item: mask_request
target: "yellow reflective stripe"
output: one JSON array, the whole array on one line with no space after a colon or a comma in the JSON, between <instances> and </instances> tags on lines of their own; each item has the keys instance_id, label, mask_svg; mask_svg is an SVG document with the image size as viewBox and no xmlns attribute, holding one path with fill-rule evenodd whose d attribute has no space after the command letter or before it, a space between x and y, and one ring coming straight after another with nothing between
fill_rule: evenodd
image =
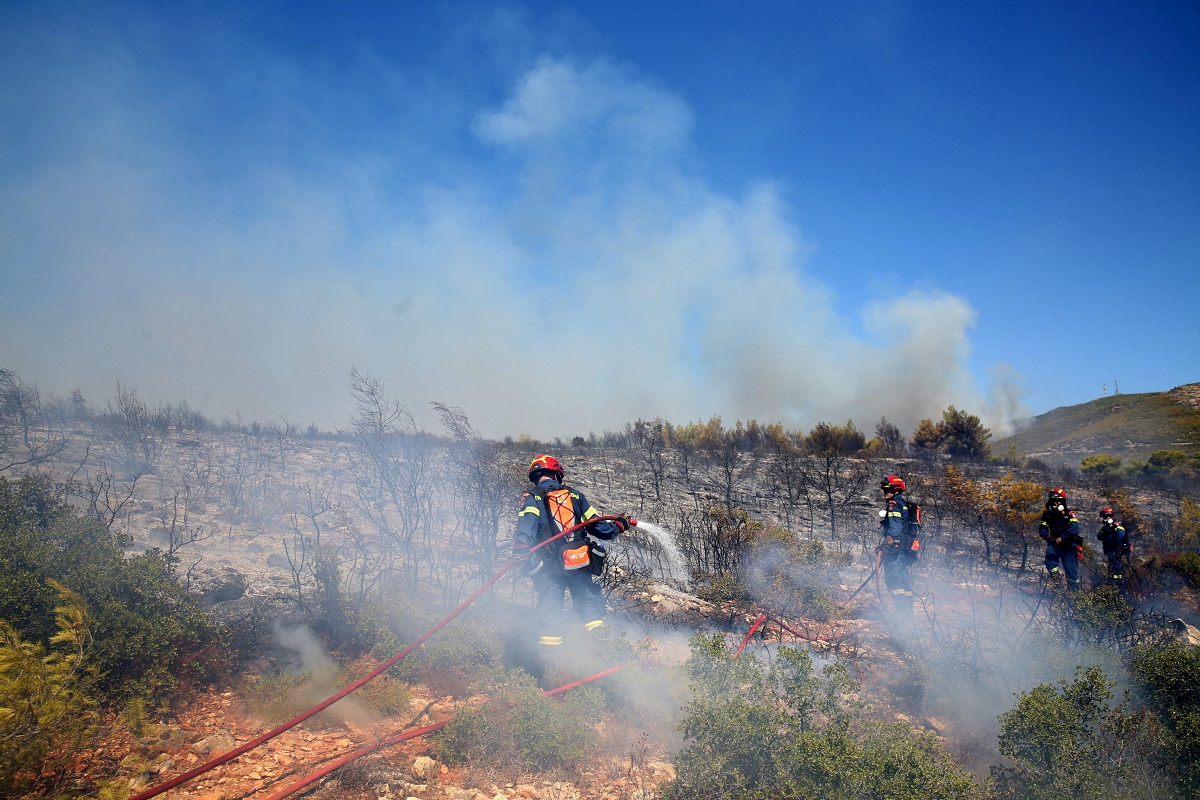
<instances>
[{"instance_id":1,"label":"yellow reflective stripe","mask_svg":"<svg viewBox=\"0 0 1200 800\"><path fill-rule=\"evenodd\" d=\"M593 506L589 506L589 508L584 512L583 516L583 520L586 521L590 519L599 515L599 513Z\"/></svg>"},{"instance_id":2,"label":"yellow reflective stripe","mask_svg":"<svg viewBox=\"0 0 1200 800\"><path fill-rule=\"evenodd\" d=\"M587 631L591 631L595 629L604 625L604 620L595 620L585 624L583 628Z\"/></svg>"},{"instance_id":3,"label":"yellow reflective stripe","mask_svg":"<svg viewBox=\"0 0 1200 800\"><path fill-rule=\"evenodd\" d=\"M526 514L533 514L540 517L540 509L535 506L527 506L519 512L518 516L522 516Z\"/></svg>"},{"instance_id":4,"label":"yellow reflective stripe","mask_svg":"<svg viewBox=\"0 0 1200 800\"><path fill-rule=\"evenodd\" d=\"M898 512L892 511L893 512L888 512L888 516L891 517L900 517L902 516L902 512Z\"/></svg>"},{"instance_id":5,"label":"yellow reflective stripe","mask_svg":"<svg viewBox=\"0 0 1200 800\"><path fill-rule=\"evenodd\" d=\"M554 646L562 645L562 636L539 636L539 645Z\"/></svg>"}]
</instances>

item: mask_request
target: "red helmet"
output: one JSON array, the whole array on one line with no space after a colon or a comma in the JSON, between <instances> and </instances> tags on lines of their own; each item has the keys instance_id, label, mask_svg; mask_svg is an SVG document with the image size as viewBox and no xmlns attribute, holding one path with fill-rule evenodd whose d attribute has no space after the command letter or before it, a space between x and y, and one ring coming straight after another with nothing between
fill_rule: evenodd
<instances>
[{"instance_id":1,"label":"red helmet","mask_svg":"<svg viewBox=\"0 0 1200 800\"><path fill-rule=\"evenodd\" d=\"M1099 516L1102 518L1109 518L1114 516L1114 512L1112 508L1108 507L1103 507L1105 508L1100 509Z\"/></svg>"},{"instance_id":2,"label":"red helmet","mask_svg":"<svg viewBox=\"0 0 1200 800\"><path fill-rule=\"evenodd\" d=\"M902 479L894 475L884 477L881 482L880 486L884 491L901 492L905 491L906 485Z\"/></svg>"},{"instance_id":3,"label":"red helmet","mask_svg":"<svg viewBox=\"0 0 1200 800\"><path fill-rule=\"evenodd\" d=\"M560 462L552 456L543 454L534 458L530 465L528 474L530 481L536 483L543 473L550 473L555 479L561 482L564 476L564 471Z\"/></svg>"},{"instance_id":4,"label":"red helmet","mask_svg":"<svg viewBox=\"0 0 1200 800\"><path fill-rule=\"evenodd\" d=\"M1066 495L1065 491L1061 488L1056 488L1050 489L1049 496L1050 498L1059 500L1065 503L1066 499Z\"/></svg>"}]
</instances>

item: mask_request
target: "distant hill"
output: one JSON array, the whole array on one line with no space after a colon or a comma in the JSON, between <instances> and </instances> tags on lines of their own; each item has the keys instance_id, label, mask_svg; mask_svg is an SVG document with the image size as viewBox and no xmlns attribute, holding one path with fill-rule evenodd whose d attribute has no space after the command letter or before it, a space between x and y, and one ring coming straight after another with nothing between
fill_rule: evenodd
<instances>
[{"instance_id":1,"label":"distant hill","mask_svg":"<svg viewBox=\"0 0 1200 800\"><path fill-rule=\"evenodd\" d=\"M1134 459L1145 460L1153 451L1161 449L1177 449L1190 453L1200 450L1200 383L1192 383L1165 392L1113 395L1077 405L1059 408L1017 423L1018 433L992 442L992 453L1002 455L1013 446L1019 454L1033 456L1048 462L1076 466L1083 456L1095 453L1107 453L1127 460Z\"/></svg>"}]
</instances>

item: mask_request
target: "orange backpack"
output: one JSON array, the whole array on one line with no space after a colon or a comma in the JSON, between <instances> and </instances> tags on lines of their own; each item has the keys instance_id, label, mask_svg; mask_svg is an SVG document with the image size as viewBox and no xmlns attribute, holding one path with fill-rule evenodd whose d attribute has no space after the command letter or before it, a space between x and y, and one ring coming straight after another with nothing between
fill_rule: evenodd
<instances>
[{"instance_id":1,"label":"orange backpack","mask_svg":"<svg viewBox=\"0 0 1200 800\"><path fill-rule=\"evenodd\" d=\"M547 491L544 495L546 505L557 528L556 533L573 526L577 523L574 505L569 488L565 487L555 490ZM576 531L569 534L564 538L563 561L563 570L576 570L590 565L589 548L583 531Z\"/></svg>"}]
</instances>

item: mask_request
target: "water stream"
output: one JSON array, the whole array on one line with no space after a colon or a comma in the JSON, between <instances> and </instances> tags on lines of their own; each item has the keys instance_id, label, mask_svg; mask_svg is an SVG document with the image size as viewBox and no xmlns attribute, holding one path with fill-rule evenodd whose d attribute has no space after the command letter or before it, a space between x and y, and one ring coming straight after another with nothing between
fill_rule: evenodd
<instances>
[{"instance_id":1,"label":"water stream","mask_svg":"<svg viewBox=\"0 0 1200 800\"><path fill-rule=\"evenodd\" d=\"M635 529L639 533L648 534L662 551L664 558L662 565L666 573L662 577L667 581L686 585L688 580L688 572L685 558L674 541L672 534L666 529L656 524L639 519Z\"/></svg>"}]
</instances>

